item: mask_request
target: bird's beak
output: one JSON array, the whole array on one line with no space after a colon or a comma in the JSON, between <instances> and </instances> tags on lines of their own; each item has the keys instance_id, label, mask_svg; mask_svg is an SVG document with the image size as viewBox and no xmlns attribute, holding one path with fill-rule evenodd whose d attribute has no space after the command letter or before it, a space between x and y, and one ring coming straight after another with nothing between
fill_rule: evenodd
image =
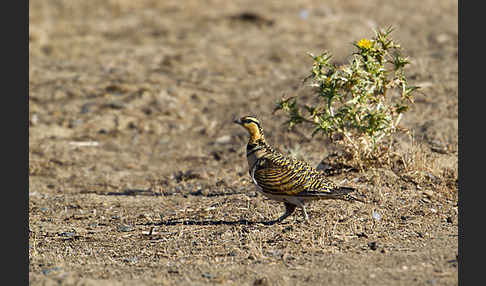
<instances>
[{"instance_id":1,"label":"bird's beak","mask_svg":"<svg viewBox=\"0 0 486 286\"><path fill-rule=\"evenodd\" d=\"M242 125L242 124L241 120L237 119L232 121L237 124Z\"/></svg>"}]
</instances>

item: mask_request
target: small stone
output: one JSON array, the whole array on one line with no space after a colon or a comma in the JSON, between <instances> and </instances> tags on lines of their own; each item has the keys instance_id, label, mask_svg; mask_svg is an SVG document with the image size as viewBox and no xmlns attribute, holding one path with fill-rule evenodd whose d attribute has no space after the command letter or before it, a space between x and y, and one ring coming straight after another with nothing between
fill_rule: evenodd
<instances>
[{"instance_id":1,"label":"small stone","mask_svg":"<svg viewBox=\"0 0 486 286\"><path fill-rule=\"evenodd\" d=\"M64 237L72 237L76 235L76 232L74 231L70 231L72 232L63 232L58 234L59 236Z\"/></svg>"},{"instance_id":2,"label":"small stone","mask_svg":"<svg viewBox=\"0 0 486 286\"><path fill-rule=\"evenodd\" d=\"M118 227L118 230L121 232L130 232L134 230L134 227L130 225L122 225Z\"/></svg>"},{"instance_id":3,"label":"small stone","mask_svg":"<svg viewBox=\"0 0 486 286\"><path fill-rule=\"evenodd\" d=\"M143 219L151 220L151 219L150 215L145 213L146 214L140 214L138 217L138 218Z\"/></svg>"},{"instance_id":4,"label":"small stone","mask_svg":"<svg viewBox=\"0 0 486 286\"><path fill-rule=\"evenodd\" d=\"M202 276L204 278L210 279L214 278L214 275L210 273L206 272L207 273L203 273Z\"/></svg>"},{"instance_id":5,"label":"small stone","mask_svg":"<svg viewBox=\"0 0 486 286\"><path fill-rule=\"evenodd\" d=\"M30 122L32 125L36 125L39 121L39 116L35 113L33 114L32 115L30 121Z\"/></svg>"},{"instance_id":6,"label":"small stone","mask_svg":"<svg viewBox=\"0 0 486 286\"><path fill-rule=\"evenodd\" d=\"M90 228L95 228L99 226L100 225L96 222L91 222L93 223L89 223L88 226Z\"/></svg>"},{"instance_id":7,"label":"small stone","mask_svg":"<svg viewBox=\"0 0 486 286\"><path fill-rule=\"evenodd\" d=\"M253 286L268 286L269 284L268 279L265 277L261 278L259 278L254 281Z\"/></svg>"},{"instance_id":8,"label":"small stone","mask_svg":"<svg viewBox=\"0 0 486 286\"><path fill-rule=\"evenodd\" d=\"M378 212L374 210L372 214L373 219L377 221L381 220L381 216L379 212L378 214Z\"/></svg>"},{"instance_id":9,"label":"small stone","mask_svg":"<svg viewBox=\"0 0 486 286\"><path fill-rule=\"evenodd\" d=\"M368 238L368 236L363 232L356 234L358 238Z\"/></svg>"},{"instance_id":10,"label":"small stone","mask_svg":"<svg viewBox=\"0 0 486 286\"><path fill-rule=\"evenodd\" d=\"M137 257L128 257L130 258L126 258L122 261L129 263L136 263L137 261Z\"/></svg>"},{"instance_id":11,"label":"small stone","mask_svg":"<svg viewBox=\"0 0 486 286\"><path fill-rule=\"evenodd\" d=\"M430 190L425 190L424 192L423 190L423 195L427 197L429 199L430 199L434 196L434 192Z\"/></svg>"},{"instance_id":12,"label":"small stone","mask_svg":"<svg viewBox=\"0 0 486 286\"><path fill-rule=\"evenodd\" d=\"M53 267L51 268L45 268L41 270L41 273L45 275L46 275L54 271L57 271L62 269L59 267Z\"/></svg>"},{"instance_id":13,"label":"small stone","mask_svg":"<svg viewBox=\"0 0 486 286\"><path fill-rule=\"evenodd\" d=\"M124 103L123 103L119 101L112 101L112 102L105 104L104 107L114 109L123 109L124 107Z\"/></svg>"},{"instance_id":14,"label":"small stone","mask_svg":"<svg viewBox=\"0 0 486 286\"><path fill-rule=\"evenodd\" d=\"M372 241L374 242L369 242L368 245L369 248L373 250L376 250L378 247L378 245L376 241Z\"/></svg>"},{"instance_id":15,"label":"small stone","mask_svg":"<svg viewBox=\"0 0 486 286\"><path fill-rule=\"evenodd\" d=\"M309 11L306 9L301 9L299 12L299 17L302 19L306 20L309 16Z\"/></svg>"},{"instance_id":16,"label":"small stone","mask_svg":"<svg viewBox=\"0 0 486 286\"><path fill-rule=\"evenodd\" d=\"M225 144L230 143L231 139L231 136L229 135L226 135L222 136L216 139L215 142L217 144Z\"/></svg>"},{"instance_id":17,"label":"small stone","mask_svg":"<svg viewBox=\"0 0 486 286\"><path fill-rule=\"evenodd\" d=\"M94 106L94 103L87 103L83 105L82 104L81 111L79 111L83 114L87 113L91 111L91 107Z\"/></svg>"},{"instance_id":18,"label":"small stone","mask_svg":"<svg viewBox=\"0 0 486 286\"><path fill-rule=\"evenodd\" d=\"M441 34L440 34L436 36L436 40L439 44L443 44L448 41L450 37L448 37L450 36L444 33L443 33Z\"/></svg>"}]
</instances>

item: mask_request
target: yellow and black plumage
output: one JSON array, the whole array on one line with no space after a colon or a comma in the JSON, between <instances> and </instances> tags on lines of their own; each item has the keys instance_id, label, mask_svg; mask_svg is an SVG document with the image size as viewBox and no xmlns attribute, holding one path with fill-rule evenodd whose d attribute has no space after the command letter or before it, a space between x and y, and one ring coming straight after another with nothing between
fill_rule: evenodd
<instances>
[{"instance_id":1,"label":"yellow and black plumage","mask_svg":"<svg viewBox=\"0 0 486 286\"><path fill-rule=\"evenodd\" d=\"M286 209L285 213L273 222L280 222L292 214L296 207L300 207L303 213L304 219L308 221L308 217L305 207L305 201L324 199L336 199L348 201L363 201L348 194L356 190L354 188L337 186L326 178L323 174L318 171L305 162L287 157L276 151L266 143L260 121L256 118L251 116L246 116L234 121L236 123L244 127L249 133L250 137L247 146L247 156L250 176L260 192L271 199L278 201L284 202Z\"/></svg>"}]
</instances>

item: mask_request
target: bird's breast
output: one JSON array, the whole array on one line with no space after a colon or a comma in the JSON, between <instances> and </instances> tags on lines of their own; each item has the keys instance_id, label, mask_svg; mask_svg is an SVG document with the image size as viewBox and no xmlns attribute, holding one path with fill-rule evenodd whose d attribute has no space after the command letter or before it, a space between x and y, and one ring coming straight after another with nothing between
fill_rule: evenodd
<instances>
[{"instance_id":1,"label":"bird's breast","mask_svg":"<svg viewBox=\"0 0 486 286\"><path fill-rule=\"evenodd\" d=\"M248 163L250 170L255 164L257 160L261 158L265 155L265 151L263 150L257 150L257 151L249 153L247 156Z\"/></svg>"}]
</instances>

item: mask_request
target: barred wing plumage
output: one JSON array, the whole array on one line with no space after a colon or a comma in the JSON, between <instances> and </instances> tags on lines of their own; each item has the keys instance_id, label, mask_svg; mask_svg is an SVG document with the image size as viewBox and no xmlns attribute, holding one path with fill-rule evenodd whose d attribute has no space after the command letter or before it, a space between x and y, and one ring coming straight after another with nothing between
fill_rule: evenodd
<instances>
[{"instance_id":1,"label":"barred wing plumage","mask_svg":"<svg viewBox=\"0 0 486 286\"><path fill-rule=\"evenodd\" d=\"M329 181L320 173L305 162L287 158L272 152L269 156L265 156L259 159L255 164L253 172L253 178L256 184L262 188L264 192L266 192L277 195L298 195L299 197L316 196L333 196L345 194L341 192L335 192L334 190L338 189L333 183Z\"/></svg>"}]
</instances>

